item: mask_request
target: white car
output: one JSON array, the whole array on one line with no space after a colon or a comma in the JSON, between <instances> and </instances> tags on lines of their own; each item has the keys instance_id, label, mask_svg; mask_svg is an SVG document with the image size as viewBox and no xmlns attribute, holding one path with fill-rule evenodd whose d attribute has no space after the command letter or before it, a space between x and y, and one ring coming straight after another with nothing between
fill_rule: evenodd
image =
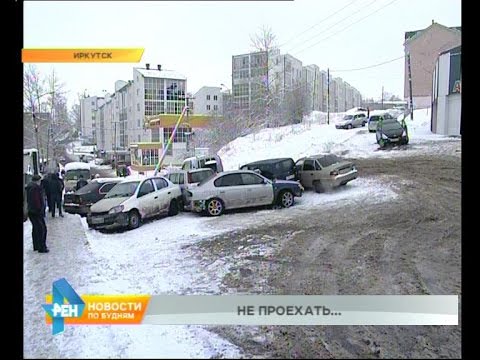
<instances>
[{"instance_id":1,"label":"white car","mask_svg":"<svg viewBox=\"0 0 480 360\"><path fill-rule=\"evenodd\" d=\"M341 119L343 120L338 121L335 125L337 129L351 129L357 127L364 127L367 122L367 117L363 112L361 113L351 114L347 114Z\"/></svg>"},{"instance_id":2,"label":"white car","mask_svg":"<svg viewBox=\"0 0 480 360\"><path fill-rule=\"evenodd\" d=\"M186 191L187 201L192 211L197 212L201 212L205 211L209 216L218 216L222 214L224 210L268 205L279 205L286 208L291 207L294 203L294 197L301 197L305 188L297 181L283 180L272 181L253 171L245 170L227 171L208 178L198 184L198 186Z\"/></svg>"},{"instance_id":3,"label":"white car","mask_svg":"<svg viewBox=\"0 0 480 360\"><path fill-rule=\"evenodd\" d=\"M381 111L375 112L375 111L371 113L369 118L368 119L368 128L369 132L376 132L377 126L378 121L383 120L391 120L395 119L389 112L385 111Z\"/></svg>"},{"instance_id":4,"label":"white car","mask_svg":"<svg viewBox=\"0 0 480 360\"><path fill-rule=\"evenodd\" d=\"M87 222L89 227L99 229L117 227L127 227L131 229L139 227L142 220L159 215L166 215L173 216L178 214L182 198L181 190L179 186L174 184L166 178L159 176L147 176L145 177L129 177L112 188L104 198L91 206L90 212L87 216Z\"/></svg>"}]
</instances>

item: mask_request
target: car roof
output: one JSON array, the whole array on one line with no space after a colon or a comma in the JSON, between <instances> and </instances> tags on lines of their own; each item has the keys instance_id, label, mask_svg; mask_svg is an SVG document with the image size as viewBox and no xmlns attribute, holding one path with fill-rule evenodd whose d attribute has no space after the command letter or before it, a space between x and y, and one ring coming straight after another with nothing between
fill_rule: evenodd
<instances>
[{"instance_id":1,"label":"car roof","mask_svg":"<svg viewBox=\"0 0 480 360\"><path fill-rule=\"evenodd\" d=\"M275 158L273 159L267 159L254 162L248 163L241 166L244 167L242 166L252 165L261 165L271 163L288 160L294 160L291 158Z\"/></svg>"}]
</instances>

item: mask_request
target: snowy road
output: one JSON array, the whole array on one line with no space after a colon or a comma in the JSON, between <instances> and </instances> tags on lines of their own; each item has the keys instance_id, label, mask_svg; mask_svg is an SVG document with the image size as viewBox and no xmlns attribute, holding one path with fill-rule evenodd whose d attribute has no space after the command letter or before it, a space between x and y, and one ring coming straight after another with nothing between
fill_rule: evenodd
<instances>
[{"instance_id":1,"label":"snowy road","mask_svg":"<svg viewBox=\"0 0 480 360\"><path fill-rule=\"evenodd\" d=\"M394 191L373 180L358 179L331 193L321 194L307 191L302 198L298 198L295 207L288 209L256 209L230 212L218 218L211 218L192 213L182 213L176 216L149 221L136 230L105 233L89 229L84 219L68 214L63 218L47 218L49 254L33 253L31 242L31 225L27 221L24 226L25 338L25 357L32 357L158 357L191 357L241 356L238 348L201 327L195 326L161 326L145 325L136 327L120 326L67 326L63 335L51 336L51 328L45 324L41 305L46 294L51 292L51 283L64 276L79 294L107 294L142 293L154 295L163 294L222 294L222 279L232 264L224 261L212 266L205 266L191 249L190 245L223 233L229 233L237 229L254 228L263 224L283 223L305 215L312 207L330 207L338 203L365 201L381 202L396 196ZM269 249L255 249L260 252Z\"/></svg>"}]
</instances>

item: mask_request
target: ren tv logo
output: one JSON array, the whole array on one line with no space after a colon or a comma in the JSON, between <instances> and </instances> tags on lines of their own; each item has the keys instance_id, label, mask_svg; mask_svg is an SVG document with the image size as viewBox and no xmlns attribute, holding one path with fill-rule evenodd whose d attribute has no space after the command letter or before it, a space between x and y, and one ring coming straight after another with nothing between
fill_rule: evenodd
<instances>
[{"instance_id":1,"label":"ren tv logo","mask_svg":"<svg viewBox=\"0 0 480 360\"><path fill-rule=\"evenodd\" d=\"M52 319L52 334L54 335L63 332L65 327L64 320L66 318L77 318L81 317L85 308L85 303L70 285L64 277L54 282L52 288L52 304L45 304L41 306ZM69 304L64 304L66 299Z\"/></svg>"}]
</instances>

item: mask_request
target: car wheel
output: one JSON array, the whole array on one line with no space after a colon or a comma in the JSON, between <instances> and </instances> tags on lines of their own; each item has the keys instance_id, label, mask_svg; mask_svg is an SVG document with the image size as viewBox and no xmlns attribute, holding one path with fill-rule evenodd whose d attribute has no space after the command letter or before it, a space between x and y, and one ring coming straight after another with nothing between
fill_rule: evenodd
<instances>
[{"instance_id":1,"label":"car wheel","mask_svg":"<svg viewBox=\"0 0 480 360\"><path fill-rule=\"evenodd\" d=\"M362 127L365 127L366 123L364 122L362 122Z\"/></svg>"},{"instance_id":2,"label":"car wheel","mask_svg":"<svg viewBox=\"0 0 480 360\"><path fill-rule=\"evenodd\" d=\"M137 210L133 210L129 213L128 218L128 227L131 229L135 229L139 227L140 225L140 216Z\"/></svg>"},{"instance_id":3,"label":"car wheel","mask_svg":"<svg viewBox=\"0 0 480 360\"><path fill-rule=\"evenodd\" d=\"M174 199L172 200L171 200L168 213L169 216L174 216L178 214L179 212L179 206L177 202L178 201Z\"/></svg>"},{"instance_id":4,"label":"car wheel","mask_svg":"<svg viewBox=\"0 0 480 360\"><path fill-rule=\"evenodd\" d=\"M291 207L294 203L294 196L292 192L288 190L281 192L279 196L279 203L282 207L286 208Z\"/></svg>"},{"instance_id":5,"label":"car wheel","mask_svg":"<svg viewBox=\"0 0 480 360\"><path fill-rule=\"evenodd\" d=\"M348 124L347 127L347 129L352 129L352 124Z\"/></svg>"},{"instance_id":6,"label":"car wheel","mask_svg":"<svg viewBox=\"0 0 480 360\"><path fill-rule=\"evenodd\" d=\"M224 209L224 207L223 202L219 199L215 198L208 201L206 208L208 215L213 216L219 216L223 213Z\"/></svg>"},{"instance_id":7,"label":"car wheel","mask_svg":"<svg viewBox=\"0 0 480 360\"><path fill-rule=\"evenodd\" d=\"M323 193L325 190L320 181L316 181L313 183L315 191L318 193Z\"/></svg>"}]
</instances>

